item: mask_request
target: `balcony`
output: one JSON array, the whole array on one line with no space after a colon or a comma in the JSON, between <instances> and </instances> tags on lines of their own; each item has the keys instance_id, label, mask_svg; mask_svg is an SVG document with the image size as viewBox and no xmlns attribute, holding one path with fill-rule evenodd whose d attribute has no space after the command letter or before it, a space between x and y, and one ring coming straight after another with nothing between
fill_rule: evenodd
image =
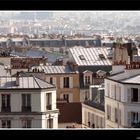
<instances>
[{"instance_id":1,"label":"balcony","mask_svg":"<svg viewBox=\"0 0 140 140\"><path fill-rule=\"evenodd\" d=\"M22 106L22 112L31 112L31 106Z\"/></svg>"},{"instance_id":2,"label":"balcony","mask_svg":"<svg viewBox=\"0 0 140 140\"><path fill-rule=\"evenodd\" d=\"M11 107L10 106L8 107L3 107L1 108L1 112L11 112Z\"/></svg>"}]
</instances>

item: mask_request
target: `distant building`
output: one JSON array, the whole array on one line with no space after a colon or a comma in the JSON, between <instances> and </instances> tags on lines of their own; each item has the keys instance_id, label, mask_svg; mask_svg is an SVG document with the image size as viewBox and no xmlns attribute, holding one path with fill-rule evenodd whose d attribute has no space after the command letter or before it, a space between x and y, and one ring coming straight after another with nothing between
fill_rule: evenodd
<instances>
[{"instance_id":1,"label":"distant building","mask_svg":"<svg viewBox=\"0 0 140 140\"><path fill-rule=\"evenodd\" d=\"M0 128L58 128L58 115L59 111L56 107L56 88L52 85L48 83L47 82L33 76L26 77L22 77L17 75L16 77L0 77L0 102L1 100L0 109Z\"/></svg>"}]
</instances>

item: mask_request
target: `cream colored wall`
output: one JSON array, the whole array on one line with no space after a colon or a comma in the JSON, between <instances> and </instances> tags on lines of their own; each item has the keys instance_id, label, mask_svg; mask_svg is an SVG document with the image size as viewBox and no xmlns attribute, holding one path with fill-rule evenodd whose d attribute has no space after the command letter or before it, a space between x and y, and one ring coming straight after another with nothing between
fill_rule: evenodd
<instances>
[{"instance_id":1,"label":"cream colored wall","mask_svg":"<svg viewBox=\"0 0 140 140\"><path fill-rule=\"evenodd\" d=\"M64 94L69 94L70 98L69 101L72 102L80 102L80 96L79 81L79 75L78 73L76 74L67 74L61 75L63 74L46 75L46 81L50 82L49 81L50 77L53 77L53 81L55 78L55 85L57 89L56 93L57 97L55 97L60 99L63 95ZM70 77L70 87L68 88L63 88L63 78L65 77Z\"/></svg>"},{"instance_id":2,"label":"cream colored wall","mask_svg":"<svg viewBox=\"0 0 140 140\"><path fill-rule=\"evenodd\" d=\"M84 128L86 124L87 125L88 125L87 122L91 120L89 120L85 121L87 117L88 120L87 116L84 115L88 114L88 112L102 118L103 119L103 123L101 127L101 123L99 126L101 128L105 128L105 113L102 111L87 105L83 104L82 105L82 123ZM92 119L91 121L91 125L93 123ZM97 122L100 123L99 121ZM96 125L95 126L96 128Z\"/></svg>"}]
</instances>

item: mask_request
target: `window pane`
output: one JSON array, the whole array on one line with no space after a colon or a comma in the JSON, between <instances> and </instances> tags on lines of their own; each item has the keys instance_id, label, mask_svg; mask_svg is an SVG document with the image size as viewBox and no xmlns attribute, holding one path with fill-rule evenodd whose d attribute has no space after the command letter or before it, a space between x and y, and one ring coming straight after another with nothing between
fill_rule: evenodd
<instances>
[{"instance_id":1,"label":"window pane","mask_svg":"<svg viewBox=\"0 0 140 140\"><path fill-rule=\"evenodd\" d=\"M26 106L26 98L25 94L22 94L22 106Z\"/></svg>"},{"instance_id":2,"label":"window pane","mask_svg":"<svg viewBox=\"0 0 140 140\"><path fill-rule=\"evenodd\" d=\"M6 106L5 101L5 95L2 95L2 107L5 107Z\"/></svg>"},{"instance_id":3,"label":"window pane","mask_svg":"<svg viewBox=\"0 0 140 140\"><path fill-rule=\"evenodd\" d=\"M10 95L7 95L7 107L10 107Z\"/></svg>"},{"instance_id":4,"label":"window pane","mask_svg":"<svg viewBox=\"0 0 140 140\"><path fill-rule=\"evenodd\" d=\"M29 94L27 94L27 106L30 107L31 105L31 95Z\"/></svg>"},{"instance_id":5,"label":"window pane","mask_svg":"<svg viewBox=\"0 0 140 140\"><path fill-rule=\"evenodd\" d=\"M31 128L31 120L27 120L27 128Z\"/></svg>"}]
</instances>

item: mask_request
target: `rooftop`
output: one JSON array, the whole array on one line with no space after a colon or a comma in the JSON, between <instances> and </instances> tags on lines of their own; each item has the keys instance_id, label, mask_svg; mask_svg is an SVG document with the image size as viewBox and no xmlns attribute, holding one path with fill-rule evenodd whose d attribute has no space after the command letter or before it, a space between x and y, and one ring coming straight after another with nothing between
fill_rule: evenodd
<instances>
[{"instance_id":1,"label":"rooftop","mask_svg":"<svg viewBox=\"0 0 140 140\"><path fill-rule=\"evenodd\" d=\"M47 65L45 66L41 65L39 66L34 66L31 68L32 70L36 68L37 69L39 69L39 71L42 71L46 73L47 74L58 74L71 73L76 73L76 72L71 70L70 66L65 65L67 66L59 66Z\"/></svg>"},{"instance_id":2,"label":"rooftop","mask_svg":"<svg viewBox=\"0 0 140 140\"><path fill-rule=\"evenodd\" d=\"M77 65L78 64L80 66L89 66L93 65L91 66L96 65L96 66L99 65L110 65L112 64L112 60L108 59L108 47L94 47L90 48L78 47L72 47L74 48L70 48L69 50L74 59Z\"/></svg>"},{"instance_id":3,"label":"rooftop","mask_svg":"<svg viewBox=\"0 0 140 140\"><path fill-rule=\"evenodd\" d=\"M45 81L42 80L38 78L33 76L25 77L18 77L19 84L17 86L16 83L16 77L4 76L2 77L0 77L0 89L33 89L31 88L37 89L52 88L54 88L54 86Z\"/></svg>"}]
</instances>

